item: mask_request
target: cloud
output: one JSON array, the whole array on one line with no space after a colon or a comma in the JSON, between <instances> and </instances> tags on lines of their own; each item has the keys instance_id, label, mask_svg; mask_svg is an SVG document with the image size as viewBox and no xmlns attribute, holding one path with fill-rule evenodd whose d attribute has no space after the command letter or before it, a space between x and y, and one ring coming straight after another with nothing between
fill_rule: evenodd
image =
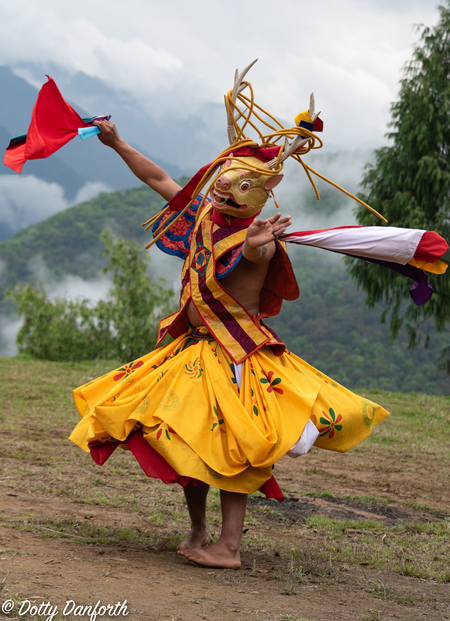
<instances>
[{"instance_id":1,"label":"cloud","mask_svg":"<svg viewBox=\"0 0 450 621\"><path fill-rule=\"evenodd\" d=\"M4 237L11 235L23 228L41 221L77 203L89 200L102 192L112 191L106 185L100 182L89 182L79 190L74 200L69 202L64 195L64 189L59 184L46 182L33 176L0 175L0 227L5 232Z\"/></svg>"},{"instance_id":2,"label":"cloud","mask_svg":"<svg viewBox=\"0 0 450 621\"><path fill-rule=\"evenodd\" d=\"M93 304L97 303L100 299L106 299L108 292L111 287L111 280L106 276L102 276L94 280L87 281L77 276L71 275L59 281L55 281L54 278L47 268L43 261L39 257L35 257L32 263L34 273L37 279L43 283L49 299L64 298L74 300L82 298L90 300ZM0 356L12 356L16 355L18 351L16 343L17 334L23 324L23 320L16 315L0 316Z\"/></svg>"},{"instance_id":3,"label":"cloud","mask_svg":"<svg viewBox=\"0 0 450 621\"><path fill-rule=\"evenodd\" d=\"M301 167L292 160L286 163L284 171L285 176L281 184L276 188L275 193L283 215L289 214L293 217L292 231L309 230L356 224L354 210L357 203L344 197L340 207L331 211L324 210L324 203L308 200L307 193L311 194L311 187ZM72 299L86 298L95 303L101 299L105 299L111 286L111 280L107 275L88 281L72 274L57 282L43 260L37 255L30 263L35 279L45 283L45 288L50 299L63 297ZM304 158L307 163L321 173L351 192L356 192L365 164L373 158L372 151L361 151L351 152L341 151L335 154L311 153ZM178 292L180 287L180 274L182 263L178 258L164 254L155 247L151 251L150 271L153 278L164 277L168 285ZM0 355L8 356L16 354L15 338L22 323L15 317L0 317ZM267 217L276 211L273 201L268 201L262 217ZM85 192L102 190L102 184L90 184ZM341 261L341 255L324 253L330 261ZM43 186L31 186L35 191L44 189L46 185L57 185L40 182ZM323 181L318 183L320 192L324 192L326 185ZM0 273L4 266L0 263ZM331 190L339 195L338 190ZM292 244L289 249L293 253ZM314 252L314 248L307 251ZM79 194L78 199L83 199Z\"/></svg>"},{"instance_id":4,"label":"cloud","mask_svg":"<svg viewBox=\"0 0 450 621\"><path fill-rule=\"evenodd\" d=\"M102 275L92 280L87 280L75 275L69 275L60 280L56 280L40 256L35 256L30 263L30 267L36 280L42 283L50 300L61 298L73 300L82 299L88 299L94 306L100 299L107 299L108 293L112 287L112 282L110 276ZM172 287L177 291L180 283L179 276L182 263L179 259L158 252L151 263L151 277L155 278L164 277L167 282L167 286ZM0 316L0 356L13 356L17 354L16 336L23 324L23 320L16 315ZM0 260L0 273L3 266Z\"/></svg>"},{"instance_id":5,"label":"cloud","mask_svg":"<svg viewBox=\"0 0 450 621\"><path fill-rule=\"evenodd\" d=\"M176 294L180 291L180 275L183 264L182 260L178 257L166 254L161 251L154 245L149 251L151 260L150 265L150 277L153 279L163 278L166 282L166 286L173 289Z\"/></svg>"},{"instance_id":6,"label":"cloud","mask_svg":"<svg viewBox=\"0 0 450 621\"><path fill-rule=\"evenodd\" d=\"M158 119L166 134L176 133L171 120L183 121L194 113L204 118L205 142L212 125L211 104L222 104L224 94L232 85L234 68L241 69L257 56L259 60L249 75L259 104L289 124L297 113L307 107L310 91L314 92L325 123L324 141L329 151L381 146L389 119L389 103L396 99L402 66L411 56L413 44L419 39L412 25L422 22L431 25L437 21L436 3L425 0L370 0L366 2L322 0L319 11L305 0L251 0L244 3L232 0L225 5L204 0L170 0L156 3L145 0L99 0L94 3L90 0L0 0L0 63L17 68L23 63L33 63L43 68L57 62L69 73L83 72L102 81L118 92L145 118ZM15 230L41 220L70 206L60 186L30 177L0 176L0 211L3 222ZM275 193L284 213L292 212L295 224L300 230L352 223L354 203L350 200L328 217L319 208L304 207L305 185L293 162L286 166L286 178ZM314 155L308 160L311 165L351 191L356 189L366 157L354 157L342 163L333 163ZM100 184L87 184L77 195L76 202L88 199L106 188ZM74 280L54 286L56 292L67 286L75 292L87 290L88 284ZM154 259L154 272L168 275L162 258ZM1 334L10 333L14 324L12 319ZM170 267L170 281L177 268Z\"/></svg>"},{"instance_id":7,"label":"cloud","mask_svg":"<svg viewBox=\"0 0 450 621\"><path fill-rule=\"evenodd\" d=\"M401 68L411 54L413 43L418 39L412 25L418 22L436 23L437 11L428 0L395 3L382 0L358 3L353 0L322 0L320 11L314 10L306 0L279 0L275 6L270 0L249 0L243 3L232 0L226 6L201 0L149 3L143 0L92 2L88 0L47 0L37 3L32 0L0 0L0 62L14 65L26 61L45 64L57 61L70 72L82 71L126 93L142 111L169 124L171 115L183 119L210 103L221 103L225 92L231 87L234 69L243 67L257 56L261 60L252 70L250 78L255 88L257 101L275 114L290 119L307 106L309 93L314 90L323 113L329 143L354 148L357 144L381 145L389 115L389 104L396 96Z\"/></svg>"},{"instance_id":8,"label":"cloud","mask_svg":"<svg viewBox=\"0 0 450 621\"><path fill-rule=\"evenodd\" d=\"M61 11L60 7L50 8L51 2L46 6L38 5L31 0L19 0L13 5L1 1L2 18L0 22L0 62L9 65L26 61L41 63L58 62L70 72L82 71L90 76L104 78L109 82L118 85L120 89L131 91L144 100L154 93L167 86L172 73L183 69L183 61L166 49L156 48L142 40L134 37L125 40L104 32L87 17L82 15L77 17L71 12Z\"/></svg>"},{"instance_id":9,"label":"cloud","mask_svg":"<svg viewBox=\"0 0 450 621\"><path fill-rule=\"evenodd\" d=\"M68 207L67 202L64 196L64 189L56 183L48 183L32 176L21 177L10 175L1 175L0 180L0 219L14 231L40 221Z\"/></svg>"},{"instance_id":10,"label":"cloud","mask_svg":"<svg viewBox=\"0 0 450 621\"><path fill-rule=\"evenodd\" d=\"M323 201L317 201L313 198L313 189L301 166L291 159L285 163L283 182L275 189L276 199L283 213L313 220L313 227L318 228L318 219L322 220L326 226L333 226L354 224L354 215L351 216L351 221L345 220L334 224L338 212L342 217L345 212L339 212L347 203L355 207L357 203L312 173L312 178L317 186ZM311 152L303 156L303 161L313 169L346 190L354 194L358 191L366 164L373 161L374 155L373 150L339 151L335 153L327 153L321 150L317 152ZM324 203L330 199L334 199L335 208L324 209ZM302 224L301 229L308 228Z\"/></svg>"},{"instance_id":11,"label":"cloud","mask_svg":"<svg viewBox=\"0 0 450 621\"><path fill-rule=\"evenodd\" d=\"M111 279L105 275L93 280L88 281L74 275L71 275L58 282L52 282L45 287L48 295L51 300L58 298L62 298L74 300L82 298L90 300L94 304L102 299L106 299L111 286Z\"/></svg>"},{"instance_id":12,"label":"cloud","mask_svg":"<svg viewBox=\"0 0 450 621\"><path fill-rule=\"evenodd\" d=\"M23 323L23 321L13 316L0 316L0 356L15 356L18 352L16 341L17 334Z\"/></svg>"},{"instance_id":13,"label":"cloud","mask_svg":"<svg viewBox=\"0 0 450 621\"><path fill-rule=\"evenodd\" d=\"M54 275L49 269L42 256L38 254L33 257L29 262L29 269L33 276L33 280L37 281L42 284L50 300L54 300L58 298L63 298L72 300L83 299L89 299L94 305L101 299L106 299L110 290L112 285L112 281L110 277L101 273L97 279L86 280L76 275L71 274L57 280Z\"/></svg>"},{"instance_id":14,"label":"cloud","mask_svg":"<svg viewBox=\"0 0 450 621\"><path fill-rule=\"evenodd\" d=\"M110 192L113 190L108 186L101 182L88 182L78 191L74 199L68 206L76 205L77 204L88 201L97 196L102 192Z\"/></svg>"}]
</instances>

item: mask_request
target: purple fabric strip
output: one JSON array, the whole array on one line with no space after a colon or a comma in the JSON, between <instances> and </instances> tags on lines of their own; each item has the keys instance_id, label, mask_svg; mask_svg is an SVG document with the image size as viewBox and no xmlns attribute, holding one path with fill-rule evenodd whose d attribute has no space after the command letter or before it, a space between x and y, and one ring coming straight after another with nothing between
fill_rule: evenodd
<instances>
[{"instance_id":1,"label":"purple fabric strip","mask_svg":"<svg viewBox=\"0 0 450 621\"><path fill-rule=\"evenodd\" d=\"M428 301L432 294L433 290L430 284L429 285L427 274L422 270L416 268L420 272L421 280L416 282L410 290L410 294L414 302L418 307L424 304Z\"/></svg>"},{"instance_id":2,"label":"purple fabric strip","mask_svg":"<svg viewBox=\"0 0 450 621\"><path fill-rule=\"evenodd\" d=\"M111 117L111 115L97 115L97 116L85 118L81 119L88 125L91 124L95 121L105 120L109 121Z\"/></svg>"},{"instance_id":3,"label":"purple fabric strip","mask_svg":"<svg viewBox=\"0 0 450 621\"><path fill-rule=\"evenodd\" d=\"M265 322L261 322L264 327L272 336L274 338L281 344L284 345L284 344L273 329Z\"/></svg>"},{"instance_id":4,"label":"purple fabric strip","mask_svg":"<svg viewBox=\"0 0 450 621\"><path fill-rule=\"evenodd\" d=\"M245 331L219 300L216 300L206 285L206 280L205 276L199 276L199 288L204 302L216 315L224 325L233 338L237 341L247 354L248 354L257 349L257 345Z\"/></svg>"},{"instance_id":5,"label":"purple fabric strip","mask_svg":"<svg viewBox=\"0 0 450 621\"><path fill-rule=\"evenodd\" d=\"M431 296L433 290L430 284L429 285L427 274L419 268L408 264L402 265L397 263L363 257L355 255L346 255L385 267L403 275L415 281L415 283L411 289L410 294L414 302L417 306L421 306L427 302Z\"/></svg>"},{"instance_id":6,"label":"purple fabric strip","mask_svg":"<svg viewBox=\"0 0 450 621\"><path fill-rule=\"evenodd\" d=\"M239 226L235 227L221 227L214 231L212 236L213 240L213 245L224 239L245 228L248 228L248 226Z\"/></svg>"},{"instance_id":7,"label":"purple fabric strip","mask_svg":"<svg viewBox=\"0 0 450 621\"><path fill-rule=\"evenodd\" d=\"M247 354L257 349L257 345L243 329L233 316L219 300L215 299L206 282L206 275L199 275L198 280L199 288L202 298L205 303L219 318L233 338L237 341ZM196 242L198 244L204 242L201 225L197 231Z\"/></svg>"}]
</instances>

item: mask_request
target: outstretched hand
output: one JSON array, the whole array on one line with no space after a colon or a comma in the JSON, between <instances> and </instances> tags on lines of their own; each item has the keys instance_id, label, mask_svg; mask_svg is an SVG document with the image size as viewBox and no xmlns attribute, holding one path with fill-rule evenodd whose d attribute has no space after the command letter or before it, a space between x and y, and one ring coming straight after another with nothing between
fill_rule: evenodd
<instances>
[{"instance_id":1,"label":"outstretched hand","mask_svg":"<svg viewBox=\"0 0 450 621\"><path fill-rule=\"evenodd\" d=\"M99 128L101 132L98 136L99 140L104 144L114 149L121 140L116 127L115 124L110 121L104 120L100 120L93 123Z\"/></svg>"},{"instance_id":2,"label":"outstretched hand","mask_svg":"<svg viewBox=\"0 0 450 621\"><path fill-rule=\"evenodd\" d=\"M267 219L260 219L256 220L248 227L246 239L247 245L251 248L257 248L265 245L284 233L285 231L292 223L291 216L286 216L281 219L281 214L278 213Z\"/></svg>"}]
</instances>

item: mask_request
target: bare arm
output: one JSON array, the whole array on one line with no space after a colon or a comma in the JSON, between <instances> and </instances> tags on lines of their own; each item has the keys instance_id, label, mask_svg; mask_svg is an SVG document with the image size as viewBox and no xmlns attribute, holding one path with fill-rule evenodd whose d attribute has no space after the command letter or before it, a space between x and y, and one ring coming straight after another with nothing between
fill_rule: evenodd
<instances>
[{"instance_id":1,"label":"bare arm","mask_svg":"<svg viewBox=\"0 0 450 621\"><path fill-rule=\"evenodd\" d=\"M281 218L279 213L266 220L262 219L255 220L248 228L247 233L242 252L244 257L250 261L259 264L269 262L273 256L276 249L275 238L284 233L287 227L291 225L291 216L286 216Z\"/></svg>"},{"instance_id":2,"label":"bare arm","mask_svg":"<svg viewBox=\"0 0 450 621\"><path fill-rule=\"evenodd\" d=\"M101 131L98 137L102 143L116 151L129 167L132 172L144 183L148 185L162 196L167 201L171 200L181 188L163 169L133 148L120 137L115 126L111 121L96 121L94 124L98 126Z\"/></svg>"}]
</instances>

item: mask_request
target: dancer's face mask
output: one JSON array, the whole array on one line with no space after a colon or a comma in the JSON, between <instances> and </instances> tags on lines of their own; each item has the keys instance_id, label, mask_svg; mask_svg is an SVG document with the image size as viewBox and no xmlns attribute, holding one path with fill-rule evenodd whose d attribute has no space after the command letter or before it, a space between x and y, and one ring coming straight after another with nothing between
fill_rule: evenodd
<instances>
[{"instance_id":1,"label":"dancer's face mask","mask_svg":"<svg viewBox=\"0 0 450 621\"><path fill-rule=\"evenodd\" d=\"M284 175L269 176L262 173L246 169L239 161L228 160L222 168L221 173L211 189L210 194L212 205L219 213L239 218L246 219L258 214L266 203L271 191L281 180ZM252 165L261 168L267 167L258 159L252 156L243 158Z\"/></svg>"}]
</instances>

